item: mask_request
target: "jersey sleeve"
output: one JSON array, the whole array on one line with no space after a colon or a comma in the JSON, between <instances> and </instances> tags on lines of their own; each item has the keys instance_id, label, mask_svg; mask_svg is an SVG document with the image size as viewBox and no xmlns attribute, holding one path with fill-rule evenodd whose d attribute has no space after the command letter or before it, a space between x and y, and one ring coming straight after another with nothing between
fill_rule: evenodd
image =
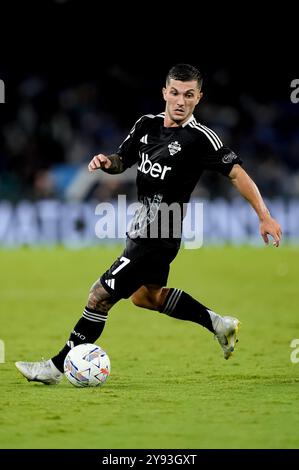
<instances>
[{"instance_id":1,"label":"jersey sleeve","mask_svg":"<svg viewBox=\"0 0 299 470\"><path fill-rule=\"evenodd\" d=\"M201 166L203 170L209 170L218 172L226 176L228 176L232 169L234 164L238 164L242 165L242 161L239 156L234 153L231 149L224 145L216 133L210 129L204 127L203 132L200 132L198 144L198 150L201 158L200 159Z\"/></svg>"},{"instance_id":2,"label":"jersey sleeve","mask_svg":"<svg viewBox=\"0 0 299 470\"><path fill-rule=\"evenodd\" d=\"M139 155L140 138L142 137L142 130L144 123L149 116L144 115L138 120L136 122L128 135L120 145L116 153L121 157L125 169L132 166L137 162Z\"/></svg>"},{"instance_id":3,"label":"jersey sleeve","mask_svg":"<svg viewBox=\"0 0 299 470\"><path fill-rule=\"evenodd\" d=\"M210 153L206 155L204 163L204 168L209 170L216 171L226 176L228 176L232 169L234 164L238 164L242 165L242 161L239 156L234 153L231 149L225 146L223 146L216 151Z\"/></svg>"}]
</instances>

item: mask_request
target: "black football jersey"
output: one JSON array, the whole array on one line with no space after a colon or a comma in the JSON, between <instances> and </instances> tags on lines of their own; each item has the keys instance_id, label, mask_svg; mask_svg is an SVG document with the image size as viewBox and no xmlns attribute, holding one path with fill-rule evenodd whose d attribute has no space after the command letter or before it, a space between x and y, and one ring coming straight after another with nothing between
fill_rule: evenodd
<instances>
[{"instance_id":1,"label":"black football jersey","mask_svg":"<svg viewBox=\"0 0 299 470\"><path fill-rule=\"evenodd\" d=\"M240 159L232 150L225 146L214 131L198 122L193 115L181 127L164 128L164 122L165 112L157 115L145 115L138 120L127 137L120 146L117 152L121 158L126 169L137 162L137 183L138 199L143 205L139 217L135 218L136 232L154 220L162 202L168 204L177 203L182 204L188 202L195 186L204 170L213 170L228 175L235 163L242 163Z\"/></svg>"}]
</instances>

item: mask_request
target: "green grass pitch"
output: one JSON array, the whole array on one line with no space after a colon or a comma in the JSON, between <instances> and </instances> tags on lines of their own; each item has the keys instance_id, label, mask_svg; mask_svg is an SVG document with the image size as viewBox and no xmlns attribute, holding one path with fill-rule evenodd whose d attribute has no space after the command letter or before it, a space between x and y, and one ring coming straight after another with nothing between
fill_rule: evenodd
<instances>
[{"instance_id":1,"label":"green grass pitch","mask_svg":"<svg viewBox=\"0 0 299 470\"><path fill-rule=\"evenodd\" d=\"M283 246L279 249L244 247L208 247L197 250L182 250L173 263L168 285L183 289L217 312L238 316L242 323L237 349L229 361L224 360L218 343L209 332L198 325L169 318L161 314L137 308L128 300L122 301L111 311L103 334L98 342L110 355L112 371L109 381L102 388L76 389L65 380L57 387L27 382L14 367L15 360L38 360L49 357L63 345L71 329L81 315L90 286L120 252L120 248L95 248L73 251L62 249L25 249L0 252L1 266L1 284L0 338L5 342L5 363L0 364L0 448L97 448L101 449L130 448L184 449L219 448L299 448L299 415L298 411L299 363L291 363L291 340L299 337L298 320L299 248Z\"/></svg>"}]
</instances>

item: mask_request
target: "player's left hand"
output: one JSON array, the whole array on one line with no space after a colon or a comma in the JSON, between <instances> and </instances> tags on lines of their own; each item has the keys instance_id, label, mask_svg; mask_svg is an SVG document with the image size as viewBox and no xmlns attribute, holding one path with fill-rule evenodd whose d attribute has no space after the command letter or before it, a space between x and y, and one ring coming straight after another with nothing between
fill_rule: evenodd
<instances>
[{"instance_id":1,"label":"player's left hand","mask_svg":"<svg viewBox=\"0 0 299 470\"><path fill-rule=\"evenodd\" d=\"M271 235L273 238L273 245L277 247L278 247L281 241L282 235L282 231L279 223L273 218L269 215L260 222L260 232L265 244L269 245L269 240L268 235Z\"/></svg>"}]
</instances>

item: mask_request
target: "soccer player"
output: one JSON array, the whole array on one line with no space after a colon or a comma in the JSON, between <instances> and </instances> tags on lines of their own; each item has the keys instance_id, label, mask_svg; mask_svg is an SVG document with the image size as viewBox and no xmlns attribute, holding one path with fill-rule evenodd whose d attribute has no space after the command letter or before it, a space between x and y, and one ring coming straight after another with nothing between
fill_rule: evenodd
<instances>
[{"instance_id":1,"label":"soccer player","mask_svg":"<svg viewBox=\"0 0 299 470\"><path fill-rule=\"evenodd\" d=\"M157 311L178 319L191 321L201 325L215 335L223 351L224 358L228 359L234 350L240 321L233 317L220 315L178 288L166 287L170 264L177 255L180 245L180 234L171 217L164 218L162 206L170 207L175 203L181 210L179 223L180 227L184 214L184 207L201 175L205 169L217 171L228 177L239 192L252 206L260 221L260 232L267 245L269 241L268 235L273 236L273 244L278 248L281 238L281 228L277 221L272 218L255 184L242 167L240 158L230 149L224 145L216 133L196 120L193 113L202 96L202 76L198 69L188 64L178 64L171 68L167 76L163 96L166 104L165 111L157 115L145 115L138 120L115 154L107 156L102 154L94 156L88 166L90 172L99 170L112 174L121 173L137 162L137 185L140 208L135 214L131 228L127 235L126 246L122 254L91 288L83 315L76 324L67 342L60 352L49 360L40 362L17 362L16 367L30 381L38 381L47 384L59 384L63 371L64 359L71 348L82 343L94 343L103 331L110 308L121 299L131 297L132 302L137 306Z\"/></svg>"}]
</instances>

